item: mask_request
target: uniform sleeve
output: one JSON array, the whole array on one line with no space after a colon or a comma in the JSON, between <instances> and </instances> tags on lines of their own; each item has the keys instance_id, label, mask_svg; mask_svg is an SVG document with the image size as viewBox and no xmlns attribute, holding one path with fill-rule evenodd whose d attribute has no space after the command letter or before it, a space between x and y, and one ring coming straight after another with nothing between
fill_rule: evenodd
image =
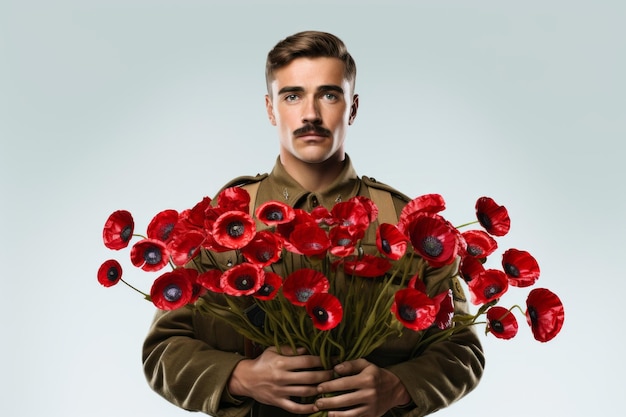
<instances>
[{"instance_id":1,"label":"uniform sleeve","mask_svg":"<svg viewBox=\"0 0 626 417\"><path fill-rule=\"evenodd\" d=\"M480 340L474 328L470 327L457 332L450 338L431 344L418 356L408 361L386 368L399 377L407 389L412 399L412 404L404 408L394 409L394 414L409 417L419 417L427 415L450 405L464 396L476 387L482 375L485 362ZM456 270L456 265L436 269L424 268L427 286L431 295L439 293L449 288L453 289L454 296L455 312L463 314L468 312L468 305L457 278L452 276Z\"/></svg>"},{"instance_id":2,"label":"uniform sleeve","mask_svg":"<svg viewBox=\"0 0 626 417\"><path fill-rule=\"evenodd\" d=\"M233 398L226 389L228 380L236 364L245 357L237 353L220 350L197 337L194 326L202 325L209 331L212 321L187 308L172 311L158 311L143 345L143 361L144 373L151 388L167 400L186 410L199 411L220 417L238 417L247 415L252 401Z\"/></svg>"},{"instance_id":3,"label":"uniform sleeve","mask_svg":"<svg viewBox=\"0 0 626 417\"><path fill-rule=\"evenodd\" d=\"M242 336L224 322L191 308L182 308L170 311L157 311L144 342L142 354L144 373L151 388L170 402L186 410L199 411L219 417L242 417L248 414L252 403L250 399L238 399L231 396L226 388L231 374L237 363L243 359L244 344ZM209 262L201 256L201 262L195 266L203 270ZM208 302L219 302L217 299Z\"/></svg>"}]
</instances>

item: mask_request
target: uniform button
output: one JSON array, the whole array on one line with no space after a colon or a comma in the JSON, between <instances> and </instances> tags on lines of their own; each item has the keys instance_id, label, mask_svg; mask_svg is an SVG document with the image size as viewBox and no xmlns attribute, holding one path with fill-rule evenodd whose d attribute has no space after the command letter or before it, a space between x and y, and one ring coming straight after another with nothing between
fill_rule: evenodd
<instances>
[{"instance_id":1,"label":"uniform button","mask_svg":"<svg viewBox=\"0 0 626 417\"><path fill-rule=\"evenodd\" d=\"M312 196L311 200L311 204L313 207L317 207L319 204L319 202L316 196Z\"/></svg>"}]
</instances>

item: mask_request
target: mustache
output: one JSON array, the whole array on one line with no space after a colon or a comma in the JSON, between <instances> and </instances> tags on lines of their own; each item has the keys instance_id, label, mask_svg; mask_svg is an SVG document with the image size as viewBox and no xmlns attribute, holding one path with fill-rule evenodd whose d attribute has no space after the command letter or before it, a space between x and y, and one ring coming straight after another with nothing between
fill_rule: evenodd
<instances>
[{"instance_id":1,"label":"mustache","mask_svg":"<svg viewBox=\"0 0 626 417\"><path fill-rule=\"evenodd\" d=\"M309 133L314 133L321 136L331 136L332 132L329 130L321 126L312 124L307 124L297 129L293 132L294 136L300 136Z\"/></svg>"}]
</instances>

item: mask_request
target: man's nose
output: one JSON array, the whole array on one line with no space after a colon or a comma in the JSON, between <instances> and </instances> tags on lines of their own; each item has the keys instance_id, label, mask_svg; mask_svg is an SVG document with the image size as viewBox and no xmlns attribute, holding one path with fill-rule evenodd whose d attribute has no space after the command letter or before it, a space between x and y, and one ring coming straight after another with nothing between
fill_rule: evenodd
<instances>
[{"instance_id":1,"label":"man's nose","mask_svg":"<svg viewBox=\"0 0 626 417\"><path fill-rule=\"evenodd\" d=\"M305 124L309 123L310 124L321 124L322 120L318 105L316 101L312 99L306 100L303 106L302 113L302 123Z\"/></svg>"}]
</instances>

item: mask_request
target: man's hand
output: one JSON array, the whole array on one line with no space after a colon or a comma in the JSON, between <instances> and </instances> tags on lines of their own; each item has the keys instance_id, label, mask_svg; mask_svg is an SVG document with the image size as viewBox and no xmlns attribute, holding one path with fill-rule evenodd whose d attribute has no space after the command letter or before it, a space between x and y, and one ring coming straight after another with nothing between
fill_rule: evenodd
<instances>
[{"instance_id":1,"label":"man's hand","mask_svg":"<svg viewBox=\"0 0 626 417\"><path fill-rule=\"evenodd\" d=\"M333 376L333 370L321 370L322 364L319 356L306 355L306 350L300 348L294 353L288 346L280 350L282 354L278 353L277 348L267 348L257 359L247 359L238 363L233 372L229 381L228 389L232 395L250 397L261 403L278 407L290 412L300 414L308 414L316 411L313 404L301 404L292 400L291 397L309 397L317 395L317 386L322 382L330 380Z\"/></svg>"},{"instance_id":2,"label":"man's hand","mask_svg":"<svg viewBox=\"0 0 626 417\"><path fill-rule=\"evenodd\" d=\"M330 396L318 399L315 404L318 410L342 410L329 412L328 417L379 417L385 414L391 408L409 403L411 399L406 389L397 376L387 370L380 368L364 359L353 360L336 365L334 369L339 376L335 379L321 383L318 387L318 393L325 394L330 394Z\"/></svg>"}]
</instances>

